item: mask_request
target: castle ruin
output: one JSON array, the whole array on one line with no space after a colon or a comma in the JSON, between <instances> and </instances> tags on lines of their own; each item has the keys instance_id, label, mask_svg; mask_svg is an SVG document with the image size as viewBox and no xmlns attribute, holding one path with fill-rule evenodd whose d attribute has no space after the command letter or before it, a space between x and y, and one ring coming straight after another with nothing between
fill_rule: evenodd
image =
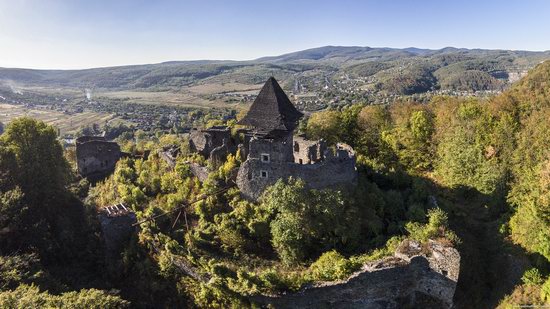
<instances>
[{"instance_id":1,"label":"castle ruin","mask_svg":"<svg viewBox=\"0 0 550 309\"><path fill-rule=\"evenodd\" d=\"M349 145L338 143L334 149L329 148L323 140L317 141L308 141L302 136L294 137L294 131L303 114L296 109L275 79L271 76L265 84L245 117L237 123L248 128L238 131L243 137L243 144L239 147L242 157L246 159L239 169L237 177L237 184L244 197L253 200L257 200L268 186L273 185L277 180L291 177L303 179L309 188L316 189L349 185L356 182L357 174L355 163L355 153Z\"/></svg>"},{"instance_id":2,"label":"castle ruin","mask_svg":"<svg viewBox=\"0 0 550 309\"><path fill-rule=\"evenodd\" d=\"M116 162L121 158L121 153L120 146L115 142L111 142L100 136L83 136L76 139L76 149L77 167L79 174L85 177L105 175L111 172L115 169Z\"/></svg>"},{"instance_id":3,"label":"castle ruin","mask_svg":"<svg viewBox=\"0 0 550 309\"><path fill-rule=\"evenodd\" d=\"M260 295L252 296L251 300L259 307L316 309L317 308L374 308L378 309L417 308L452 308L454 296L460 271L460 255L458 250L443 243L431 240L424 244L409 240L404 240L392 256L364 264L361 269L344 280L317 283L306 287L297 292L278 295Z\"/></svg>"},{"instance_id":4,"label":"castle ruin","mask_svg":"<svg viewBox=\"0 0 550 309\"><path fill-rule=\"evenodd\" d=\"M236 143L231 135L231 129L225 126L215 126L207 129L199 129L193 128L189 134L189 144L191 150L200 154L207 158L212 163L212 167L216 168L223 163L229 153L234 153L236 150Z\"/></svg>"}]
</instances>

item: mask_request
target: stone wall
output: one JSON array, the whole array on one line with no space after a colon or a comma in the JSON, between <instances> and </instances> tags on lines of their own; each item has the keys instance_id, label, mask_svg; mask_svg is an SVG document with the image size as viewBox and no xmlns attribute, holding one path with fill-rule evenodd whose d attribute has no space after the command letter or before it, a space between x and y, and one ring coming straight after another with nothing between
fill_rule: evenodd
<instances>
[{"instance_id":1,"label":"stone wall","mask_svg":"<svg viewBox=\"0 0 550 309\"><path fill-rule=\"evenodd\" d=\"M221 127L214 127L206 129L198 129L194 128L190 131L189 136L190 147L192 151L197 152L204 156L208 158L210 156L210 152L216 148L223 145L225 139L228 144L231 140L231 132L229 128L220 126Z\"/></svg>"},{"instance_id":2,"label":"stone wall","mask_svg":"<svg viewBox=\"0 0 550 309\"><path fill-rule=\"evenodd\" d=\"M196 163L190 162L189 161L189 165L191 173L198 178L200 182L205 182L203 181L207 180L209 174L207 168L200 165Z\"/></svg>"},{"instance_id":3,"label":"stone wall","mask_svg":"<svg viewBox=\"0 0 550 309\"><path fill-rule=\"evenodd\" d=\"M115 142L106 141L104 137L99 137L85 136L77 139L76 142L76 147L77 167L79 174L86 177L95 174L106 174L114 170L116 163L121 158L121 153L119 145Z\"/></svg>"},{"instance_id":4,"label":"stone wall","mask_svg":"<svg viewBox=\"0 0 550 309\"><path fill-rule=\"evenodd\" d=\"M237 184L243 196L251 200L257 200L268 186L272 185L279 179L286 180L290 177L299 178L306 182L307 187L314 189L333 188L340 186L348 186L354 184L357 178L357 173L355 165L355 156L351 147L343 144L338 144L335 155L329 150L325 150L324 160L311 164L300 164L294 162L291 136L283 142L269 139L251 139L250 144L250 149L248 158L239 169L237 177ZM269 155L269 160L265 160L265 154Z\"/></svg>"},{"instance_id":5,"label":"stone wall","mask_svg":"<svg viewBox=\"0 0 550 309\"><path fill-rule=\"evenodd\" d=\"M252 159L265 160L264 155L268 155L269 156L267 164L268 163L294 162L292 144L293 138L291 134L287 135L276 138L258 138L254 137L247 143L249 144L248 159Z\"/></svg>"},{"instance_id":6,"label":"stone wall","mask_svg":"<svg viewBox=\"0 0 550 309\"><path fill-rule=\"evenodd\" d=\"M229 153L235 153L237 146L231 134L230 128L223 126L216 126L208 129L192 129L189 135L189 142L191 150L200 154L207 158L212 163L212 167L215 168L219 167Z\"/></svg>"},{"instance_id":7,"label":"stone wall","mask_svg":"<svg viewBox=\"0 0 550 309\"><path fill-rule=\"evenodd\" d=\"M118 259L123 248L127 245L129 240L133 233L137 231L137 227L132 225L137 222L135 213L129 209L120 205L105 207L99 212L98 217L99 221L100 221L104 244L106 251L106 258L108 262L111 262Z\"/></svg>"},{"instance_id":8,"label":"stone wall","mask_svg":"<svg viewBox=\"0 0 550 309\"><path fill-rule=\"evenodd\" d=\"M159 155L170 167L172 169L175 167L176 163L177 156L178 156L180 152L180 148L178 146L174 145L164 147L160 152L159 150Z\"/></svg>"},{"instance_id":9,"label":"stone wall","mask_svg":"<svg viewBox=\"0 0 550 309\"><path fill-rule=\"evenodd\" d=\"M301 164L311 164L319 162L324 159L324 154L327 149L326 143L323 139L314 141L308 140L301 136L294 136L293 149L294 162Z\"/></svg>"},{"instance_id":10,"label":"stone wall","mask_svg":"<svg viewBox=\"0 0 550 309\"><path fill-rule=\"evenodd\" d=\"M365 264L361 269L346 280L326 283L308 287L298 292L277 296L251 296L251 301L262 306L271 306L275 308L381 308L389 309L394 308L451 308L453 304L453 298L459 274L460 256L456 249L434 241L430 241L423 246L416 242L404 241L394 256Z\"/></svg>"}]
</instances>

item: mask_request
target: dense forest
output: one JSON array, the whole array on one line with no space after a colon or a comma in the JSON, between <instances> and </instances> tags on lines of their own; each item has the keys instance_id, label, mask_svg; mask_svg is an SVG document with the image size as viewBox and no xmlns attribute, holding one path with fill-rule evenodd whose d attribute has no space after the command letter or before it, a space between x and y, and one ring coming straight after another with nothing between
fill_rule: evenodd
<instances>
[{"instance_id":1,"label":"dense forest","mask_svg":"<svg viewBox=\"0 0 550 309\"><path fill-rule=\"evenodd\" d=\"M7 308L47 307L88 308L162 307L241 308L254 306L247 296L295 291L310 283L346 278L364 263L391 254L399 242L407 238L425 242L429 239L439 239L457 247L462 255L461 272L455 297L456 308L509 308L518 304L542 305L550 303L550 156L550 83L550 61L539 65L526 77L498 96L483 99L437 96L426 103L404 98L384 106L358 104L314 113L300 124L300 131L310 138L324 138L331 144L344 141L356 150L359 179L356 187L309 190L301 179L283 179L266 190L258 203L242 199L236 187L186 207L186 222L175 221L177 213L172 211L184 203L229 186L232 174L244 159L232 155L202 183L190 172L189 162L205 164L205 158L190 152L184 136L168 135L135 138L125 134L117 139L127 153L152 152L147 158L125 158L119 161L113 174L96 184L77 177L73 169L75 152L64 151L57 139L55 128L25 117L9 122L0 138L0 303ZM115 262L106 259L96 214L97 208L121 202L132 207L140 220L162 213L171 214L144 223ZM181 153L173 170L157 154L164 145L180 145ZM410 78L430 81L438 72L420 66ZM198 278L183 275L174 262L179 261L196 269ZM480 72L464 68L479 83L493 82ZM470 83L459 76L450 78L449 83ZM408 88L408 76L398 83ZM373 66L361 69L375 71L384 68ZM225 124L237 129L235 119Z\"/></svg>"}]
</instances>

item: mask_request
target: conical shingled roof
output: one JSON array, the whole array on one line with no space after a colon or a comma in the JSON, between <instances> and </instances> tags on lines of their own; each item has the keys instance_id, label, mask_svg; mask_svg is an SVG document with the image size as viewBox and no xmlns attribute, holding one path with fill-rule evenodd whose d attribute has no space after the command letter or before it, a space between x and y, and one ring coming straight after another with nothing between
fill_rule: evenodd
<instances>
[{"instance_id":1,"label":"conical shingled roof","mask_svg":"<svg viewBox=\"0 0 550 309\"><path fill-rule=\"evenodd\" d=\"M297 125L298 120L304 115L296 109L275 79L271 76L264 85L244 118L239 121L238 124L254 127L255 129L268 132L275 131L293 131Z\"/></svg>"}]
</instances>

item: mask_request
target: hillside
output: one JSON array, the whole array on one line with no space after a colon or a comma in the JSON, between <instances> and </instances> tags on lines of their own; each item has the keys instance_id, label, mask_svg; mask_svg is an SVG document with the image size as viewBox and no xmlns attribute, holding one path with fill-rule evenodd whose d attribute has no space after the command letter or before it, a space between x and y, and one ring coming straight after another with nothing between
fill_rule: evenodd
<instances>
[{"instance_id":1,"label":"hillside","mask_svg":"<svg viewBox=\"0 0 550 309\"><path fill-rule=\"evenodd\" d=\"M9 68L0 68L0 101L4 110L15 111L24 106L19 112L6 112L0 119L6 123L20 114L38 114L49 123L68 128L62 134L73 134L82 124L72 123L72 117L58 116L86 112L96 113L98 120L110 116L114 118L100 124L124 121L144 130L177 128L186 130L198 119L186 116L190 110L208 109L209 113L231 115L237 110L247 107L254 99L262 83L271 76L275 76L296 106L307 113L329 108L338 109L355 103L370 104L387 104L396 99L411 96L424 102L437 95L466 96L491 96L507 88L541 61L550 58L550 52L541 52L445 48L438 50L411 48L399 49L389 48L326 46L286 54L247 61L221 61L211 60L189 61L171 61L166 63L73 70L40 70ZM171 120L165 120L170 113Z\"/></svg>"},{"instance_id":2,"label":"hillside","mask_svg":"<svg viewBox=\"0 0 550 309\"><path fill-rule=\"evenodd\" d=\"M532 68L527 76L500 94L488 98L432 97L427 104L412 97L396 99L387 105L357 105L312 113L300 128L308 139L323 139L331 145L342 141L353 148L356 184L309 190L315 178L272 177L276 182L262 191L260 200L245 200L247 189L232 179L247 176L250 157L231 153L215 163L211 155L203 156L192 150L187 136L158 131L153 134L127 131L115 139L123 151L131 155L118 161L111 176L93 184L75 174L75 156L58 143L55 128L25 117L9 123L0 137L0 200L7 206L0 208L0 223L7 227L0 235L2 250L0 257L0 301L18 304L22 298L30 304L71 304L88 299L105 307L132 308L166 307L255 308L263 304L278 304L284 308L298 304L335 303L346 309L349 302L364 303L383 300L387 303L408 303L413 307L448 308L509 308L521 305L547 305L550 301L550 212L550 135L550 60ZM122 203L126 212L113 214L140 220L141 228L121 243L119 249L107 245L109 231L103 225L105 207ZM416 262L446 266L432 274L407 265L414 254ZM213 123L237 129L235 120L212 116ZM180 153L170 162L165 154L179 146ZM193 173L197 166L209 175L202 181ZM415 70L429 69L434 62L417 63ZM414 294L426 284L428 294ZM319 161L302 166L311 171ZM444 301L445 305L434 305L434 301ZM138 154L149 152L147 159Z\"/></svg>"},{"instance_id":3,"label":"hillside","mask_svg":"<svg viewBox=\"0 0 550 309\"><path fill-rule=\"evenodd\" d=\"M111 89L109 90L127 90L144 89L153 91L178 89L194 85L230 82L255 85L272 75L285 82L286 88L297 93L337 88L337 84L344 80L358 82L357 87L372 86L377 90L398 94L410 94L439 89L446 90L474 91L499 89L541 61L550 58L550 52L540 52L446 48L437 50L410 48L400 49L386 48L325 46L272 57L266 57L248 61L176 61L154 64L100 68L81 70L41 70L0 68L0 80L13 82L21 85L36 86ZM410 86L405 87L399 86L405 79Z\"/></svg>"}]
</instances>

